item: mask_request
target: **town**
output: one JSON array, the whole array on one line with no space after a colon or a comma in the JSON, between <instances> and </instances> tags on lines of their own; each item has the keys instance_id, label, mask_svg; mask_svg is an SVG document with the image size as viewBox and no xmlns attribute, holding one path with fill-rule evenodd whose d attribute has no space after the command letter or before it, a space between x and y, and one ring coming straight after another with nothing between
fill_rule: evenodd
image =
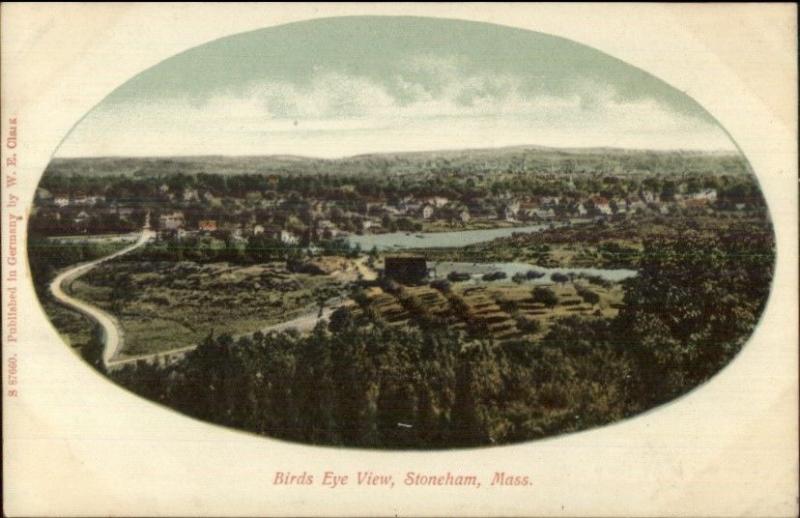
<instances>
[{"instance_id":1,"label":"town","mask_svg":"<svg viewBox=\"0 0 800 518\"><path fill-rule=\"evenodd\" d=\"M713 375L742 347L766 300L772 274L774 244L766 204L744 158L732 153L613 150L560 150L524 147L361 156L332 160L291 157L55 158L40 182L29 222L28 259L42 306L67 343L91 365L133 391L199 418L290 440L359 446L446 447L514 442L611 422L666 401ZM111 351L95 315L103 315L116 332Z\"/></svg>"}]
</instances>

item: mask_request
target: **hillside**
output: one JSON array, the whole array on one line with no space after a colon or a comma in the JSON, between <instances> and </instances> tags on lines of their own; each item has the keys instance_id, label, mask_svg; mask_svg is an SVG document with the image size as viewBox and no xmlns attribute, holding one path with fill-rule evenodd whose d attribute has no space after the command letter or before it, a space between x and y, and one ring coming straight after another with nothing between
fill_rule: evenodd
<instances>
[{"instance_id":1,"label":"hillside","mask_svg":"<svg viewBox=\"0 0 800 518\"><path fill-rule=\"evenodd\" d=\"M689 171L716 173L724 171L729 174L746 173L748 168L743 158L733 153L685 151L655 151L606 148L564 149L529 146L516 147L374 154L360 155L336 159L327 159L286 155L255 156L126 157L56 158L49 165L45 173L56 175L76 173L98 175L123 175L146 176L183 173L311 175L322 174L384 174L397 175L442 172L474 173L517 172L582 174L587 173L625 174L654 172L681 173Z\"/></svg>"}]
</instances>

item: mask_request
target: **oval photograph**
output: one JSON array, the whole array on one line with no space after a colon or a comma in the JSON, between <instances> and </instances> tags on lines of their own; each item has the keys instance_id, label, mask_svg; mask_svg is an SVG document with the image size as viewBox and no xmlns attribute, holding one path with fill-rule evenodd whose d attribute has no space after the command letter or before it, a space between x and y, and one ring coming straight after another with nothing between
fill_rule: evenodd
<instances>
[{"instance_id":1,"label":"oval photograph","mask_svg":"<svg viewBox=\"0 0 800 518\"><path fill-rule=\"evenodd\" d=\"M753 332L770 293L775 244L768 211L753 170L722 127L696 101L648 73L591 48L555 36L483 23L412 17L342 17L301 22L226 37L174 56L128 80L85 116L66 137L41 178L30 217L27 255L41 306L67 346L108 379L141 396L193 418L278 439L315 445L386 449L440 449L502 445L588 429L631 417L681 396L711 378L735 357Z\"/></svg>"}]
</instances>

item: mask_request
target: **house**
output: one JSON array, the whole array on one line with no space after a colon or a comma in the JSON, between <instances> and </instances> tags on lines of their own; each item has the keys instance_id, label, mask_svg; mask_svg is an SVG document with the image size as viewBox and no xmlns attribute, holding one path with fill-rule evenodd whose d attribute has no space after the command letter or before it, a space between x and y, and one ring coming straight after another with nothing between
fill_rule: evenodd
<instances>
[{"instance_id":1,"label":"house","mask_svg":"<svg viewBox=\"0 0 800 518\"><path fill-rule=\"evenodd\" d=\"M298 244L300 240L297 235L289 231L285 230L281 230L279 238L282 243L290 245L294 245Z\"/></svg>"},{"instance_id":2,"label":"house","mask_svg":"<svg viewBox=\"0 0 800 518\"><path fill-rule=\"evenodd\" d=\"M423 256L387 256L384 261L384 275L387 279L391 279L404 284L415 284L423 282L428 277L428 272L426 260Z\"/></svg>"},{"instance_id":3,"label":"house","mask_svg":"<svg viewBox=\"0 0 800 518\"><path fill-rule=\"evenodd\" d=\"M262 233L266 236L271 239L277 240L284 244L291 245L298 244L300 240L299 236L289 231L280 228L276 226L269 226L271 227L266 227Z\"/></svg>"},{"instance_id":4,"label":"house","mask_svg":"<svg viewBox=\"0 0 800 518\"><path fill-rule=\"evenodd\" d=\"M182 212L177 211L169 214L162 214L159 218L159 228L162 230L176 230L184 226L184 216Z\"/></svg>"},{"instance_id":5,"label":"house","mask_svg":"<svg viewBox=\"0 0 800 518\"><path fill-rule=\"evenodd\" d=\"M429 219L433 216L435 209L434 205L429 204L425 204L422 208L421 213L423 219Z\"/></svg>"},{"instance_id":6,"label":"house","mask_svg":"<svg viewBox=\"0 0 800 518\"><path fill-rule=\"evenodd\" d=\"M575 213L579 216L585 216L589 213L584 203L579 203L575 208Z\"/></svg>"},{"instance_id":7,"label":"house","mask_svg":"<svg viewBox=\"0 0 800 518\"><path fill-rule=\"evenodd\" d=\"M463 223L467 223L470 221L471 217L470 212L468 209L465 208L458 212L458 219Z\"/></svg>"},{"instance_id":8,"label":"house","mask_svg":"<svg viewBox=\"0 0 800 518\"><path fill-rule=\"evenodd\" d=\"M550 220L555 218L555 212L553 208L542 208L533 210L532 216L537 219L544 220Z\"/></svg>"},{"instance_id":9,"label":"house","mask_svg":"<svg viewBox=\"0 0 800 518\"><path fill-rule=\"evenodd\" d=\"M646 203L654 203L658 201L658 197L654 192L645 190L640 193L640 196L642 200Z\"/></svg>"},{"instance_id":10,"label":"house","mask_svg":"<svg viewBox=\"0 0 800 518\"><path fill-rule=\"evenodd\" d=\"M65 207L70 205L70 201L68 197L62 196L56 196L53 201L54 205L61 208Z\"/></svg>"},{"instance_id":11,"label":"house","mask_svg":"<svg viewBox=\"0 0 800 518\"><path fill-rule=\"evenodd\" d=\"M449 203L449 199L445 197L438 196L434 196L426 199L425 201L430 204L437 208L441 208L445 206Z\"/></svg>"},{"instance_id":12,"label":"house","mask_svg":"<svg viewBox=\"0 0 800 518\"><path fill-rule=\"evenodd\" d=\"M367 219L365 219L361 221L361 226L362 230L368 230L372 228L380 226L380 224L374 221Z\"/></svg>"},{"instance_id":13,"label":"house","mask_svg":"<svg viewBox=\"0 0 800 518\"><path fill-rule=\"evenodd\" d=\"M708 203L712 203L716 202L717 198L717 193L716 189L704 189L697 193L691 195L690 198L694 200L702 200Z\"/></svg>"},{"instance_id":14,"label":"house","mask_svg":"<svg viewBox=\"0 0 800 518\"><path fill-rule=\"evenodd\" d=\"M518 217L525 219L532 219L536 218L536 214L540 207L539 203L535 201L525 201L520 203L520 209L519 207Z\"/></svg>"},{"instance_id":15,"label":"house","mask_svg":"<svg viewBox=\"0 0 800 518\"><path fill-rule=\"evenodd\" d=\"M198 223L198 229L202 231L212 232L218 229L216 220L208 219L204 220L200 220Z\"/></svg>"},{"instance_id":16,"label":"house","mask_svg":"<svg viewBox=\"0 0 800 518\"><path fill-rule=\"evenodd\" d=\"M78 224L83 224L87 223L90 218L90 216L86 211L82 211L75 217L74 222Z\"/></svg>"},{"instance_id":17,"label":"house","mask_svg":"<svg viewBox=\"0 0 800 518\"><path fill-rule=\"evenodd\" d=\"M325 219L326 220L317 220L316 225L317 232L319 236L325 239L329 239L334 238L341 234L341 231L337 228L335 224L329 220Z\"/></svg>"},{"instance_id":18,"label":"house","mask_svg":"<svg viewBox=\"0 0 800 518\"><path fill-rule=\"evenodd\" d=\"M159 192L162 194L166 194L168 193L170 189L168 185L164 183L159 186Z\"/></svg>"},{"instance_id":19,"label":"house","mask_svg":"<svg viewBox=\"0 0 800 518\"><path fill-rule=\"evenodd\" d=\"M507 221L512 221L516 220L518 214L520 209L520 202L512 202L505 204L502 208L502 219L505 219Z\"/></svg>"},{"instance_id":20,"label":"house","mask_svg":"<svg viewBox=\"0 0 800 518\"><path fill-rule=\"evenodd\" d=\"M199 201L199 197L197 189L185 189L183 192L182 198L184 202L190 202Z\"/></svg>"},{"instance_id":21,"label":"house","mask_svg":"<svg viewBox=\"0 0 800 518\"><path fill-rule=\"evenodd\" d=\"M602 215L611 215L612 211L609 200L604 197L600 196L593 196L590 200L593 207L596 213Z\"/></svg>"}]
</instances>

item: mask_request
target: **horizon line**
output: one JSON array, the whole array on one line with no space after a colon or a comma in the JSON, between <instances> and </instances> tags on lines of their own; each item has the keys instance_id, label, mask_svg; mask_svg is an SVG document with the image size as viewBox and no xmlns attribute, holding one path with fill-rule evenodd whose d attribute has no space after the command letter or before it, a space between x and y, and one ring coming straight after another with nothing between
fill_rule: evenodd
<instances>
[{"instance_id":1,"label":"horizon line","mask_svg":"<svg viewBox=\"0 0 800 518\"><path fill-rule=\"evenodd\" d=\"M547 146L534 144L470 148L444 148L428 150L383 151L369 152L331 157L285 153L259 154L233 154L219 153L197 154L149 155L91 155L53 156L51 160L102 159L157 159L190 158L275 158L282 157L311 160L338 161L370 156L391 155L408 155L430 153L445 153L479 151L499 151L517 149L524 149L548 151L629 151L659 153L684 153L741 155L740 151L736 149L713 148L709 149L675 148L662 149L630 147L600 146L591 146L581 147L577 146L561 147Z\"/></svg>"}]
</instances>

